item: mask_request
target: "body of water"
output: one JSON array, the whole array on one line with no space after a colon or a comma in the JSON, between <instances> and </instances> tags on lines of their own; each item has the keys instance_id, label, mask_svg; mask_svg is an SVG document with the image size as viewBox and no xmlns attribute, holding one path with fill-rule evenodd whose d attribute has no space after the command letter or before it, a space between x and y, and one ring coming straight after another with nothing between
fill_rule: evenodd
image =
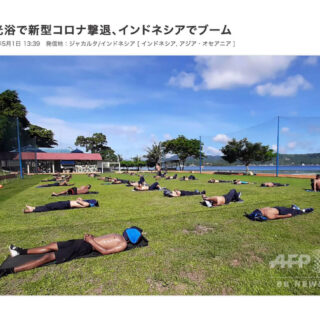
<instances>
[{"instance_id":1,"label":"body of water","mask_svg":"<svg viewBox=\"0 0 320 320\"><path fill-rule=\"evenodd\" d=\"M309 166L279 166L279 173L320 173L320 165ZM242 172L246 171L246 167L240 165L238 166L206 166L202 168L202 171L209 171L238 172ZM251 165L253 166L249 166L249 170L258 173L276 173L276 166L257 166ZM199 167L195 166L187 166L183 169L186 171L194 171L199 170Z\"/></svg>"}]
</instances>

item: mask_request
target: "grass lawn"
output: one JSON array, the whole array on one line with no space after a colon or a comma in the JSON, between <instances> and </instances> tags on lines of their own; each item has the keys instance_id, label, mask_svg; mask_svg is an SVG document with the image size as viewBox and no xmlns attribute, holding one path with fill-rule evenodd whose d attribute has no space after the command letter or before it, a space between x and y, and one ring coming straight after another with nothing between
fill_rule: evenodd
<instances>
[{"instance_id":1,"label":"grass lawn","mask_svg":"<svg viewBox=\"0 0 320 320\"><path fill-rule=\"evenodd\" d=\"M42 205L49 202L72 199L76 196L54 198L50 196L53 191L62 191L65 187L56 187L39 189L35 188L39 181L50 176L35 176L9 181L0 192L0 262L7 257L9 243L26 248L39 246L52 242L80 238L87 232L97 236L109 233L122 233L124 229L133 225L141 227L149 241L149 246L117 254L87 259L79 259L58 265L52 265L0 278L0 295L211 295L232 294L236 295L319 294L320 264L317 273L314 251L320 249L319 229L320 193L305 192L303 188L310 188L309 180L289 178L244 177L244 180L260 183L270 181L289 183L290 187L270 188L261 188L255 185L207 184L210 176L197 174L197 181L160 180L160 185L170 189L177 188L185 190L206 190L208 195L223 195L233 188L242 192L243 203L236 203L216 208L208 208L200 205L200 196L173 198L164 197L161 191L145 192L131 192L132 188L121 185L102 185L102 181L74 174L72 182L79 186L90 183L93 191L100 191L97 195L83 196L84 199L96 198L101 203L99 208L80 209L26 214L21 213L25 205ZM253 222L242 216L245 212L250 212L256 208L267 206L289 206L294 203L302 207L312 207L316 210L310 214L287 219L263 222ZM269 263L280 254L303 254L312 256L311 262L301 268L297 265L287 268L270 268ZM138 180L138 177L112 174L125 179ZM145 174L148 183L154 182L151 174ZM230 176L215 176L219 179L232 180Z\"/></svg>"}]
</instances>

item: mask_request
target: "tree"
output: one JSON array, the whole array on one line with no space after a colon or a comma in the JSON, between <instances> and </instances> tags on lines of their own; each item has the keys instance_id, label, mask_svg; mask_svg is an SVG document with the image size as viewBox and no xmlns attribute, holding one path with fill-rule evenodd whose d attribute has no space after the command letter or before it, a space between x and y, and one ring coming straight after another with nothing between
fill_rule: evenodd
<instances>
[{"instance_id":1,"label":"tree","mask_svg":"<svg viewBox=\"0 0 320 320\"><path fill-rule=\"evenodd\" d=\"M121 161L120 165L123 167L126 167L127 170L127 172L130 167L134 167L135 165L133 161Z\"/></svg>"},{"instance_id":2,"label":"tree","mask_svg":"<svg viewBox=\"0 0 320 320\"><path fill-rule=\"evenodd\" d=\"M84 147L86 148L86 152L90 151L92 153L100 153L103 159L103 160L107 160L111 162L115 162L119 160L118 159L114 151L111 147L107 146L107 141L106 136L102 133L95 133L90 137L78 136L76 139L75 145L78 146Z\"/></svg>"},{"instance_id":3,"label":"tree","mask_svg":"<svg viewBox=\"0 0 320 320\"><path fill-rule=\"evenodd\" d=\"M53 137L54 133L50 130L31 124L27 118L27 109L21 102L16 91L12 90L6 90L0 94L0 149L3 151L9 151L17 147L17 135L16 118L19 118L20 134L22 144L29 144L36 141L38 147L51 147L58 144Z\"/></svg>"},{"instance_id":4,"label":"tree","mask_svg":"<svg viewBox=\"0 0 320 320\"><path fill-rule=\"evenodd\" d=\"M26 117L27 112L26 108L21 102L16 91L10 90L6 90L0 94L0 114L4 116L15 118L18 117L20 122L21 127L24 128L28 127L30 123Z\"/></svg>"},{"instance_id":5,"label":"tree","mask_svg":"<svg viewBox=\"0 0 320 320\"><path fill-rule=\"evenodd\" d=\"M229 141L227 145L220 149L223 154L225 154L221 157L225 160L230 163L237 161L239 161L246 166L247 173L249 171L249 167L250 163L255 162L265 162L271 160L275 156L273 150L267 145L265 146L260 143L255 143L249 142L247 138L238 141L234 138Z\"/></svg>"},{"instance_id":6,"label":"tree","mask_svg":"<svg viewBox=\"0 0 320 320\"><path fill-rule=\"evenodd\" d=\"M54 138L54 133L50 130L43 128L39 126L30 124L29 129L25 132L27 132L29 136L36 139L36 145L40 147L51 147L58 144L56 140Z\"/></svg>"},{"instance_id":7,"label":"tree","mask_svg":"<svg viewBox=\"0 0 320 320\"><path fill-rule=\"evenodd\" d=\"M179 135L177 139L168 140L162 143L162 145L164 148L164 153L170 153L175 154L178 156L180 169L183 170L185 162L188 157L193 157L197 159L200 157L200 151L203 158L205 156L202 152L203 143L200 140L196 139L188 139L182 135Z\"/></svg>"},{"instance_id":8,"label":"tree","mask_svg":"<svg viewBox=\"0 0 320 320\"><path fill-rule=\"evenodd\" d=\"M133 165L135 168L136 166L139 172L140 168L141 167L142 167L146 165L146 161L143 161L141 157L137 156L132 158Z\"/></svg>"},{"instance_id":9,"label":"tree","mask_svg":"<svg viewBox=\"0 0 320 320\"><path fill-rule=\"evenodd\" d=\"M146 149L147 153L144 157L146 158L146 163L148 167L153 167L158 163L160 163L160 161L163 155L163 148L161 142L157 143L153 143L153 145L149 148Z\"/></svg>"},{"instance_id":10,"label":"tree","mask_svg":"<svg viewBox=\"0 0 320 320\"><path fill-rule=\"evenodd\" d=\"M117 156L112 148L108 147L104 147L100 153L104 161L105 160L111 162L118 162L118 160Z\"/></svg>"}]
</instances>

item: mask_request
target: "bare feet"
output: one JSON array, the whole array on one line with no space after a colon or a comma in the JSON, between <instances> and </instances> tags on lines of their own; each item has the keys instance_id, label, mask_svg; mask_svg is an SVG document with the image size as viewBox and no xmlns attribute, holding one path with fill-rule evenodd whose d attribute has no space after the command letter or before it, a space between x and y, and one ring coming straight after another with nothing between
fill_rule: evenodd
<instances>
[{"instance_id":1,"label":"bare feet","mask_svg":"<svg viewBox=\"0 0 320 320\"><path fill-rule=\"evenodd\" d=\"M36 208L31 206L26 205L26 208L24 209L24 213L29 213L34 212L32 211Z\"/></svg>"},{"instance_id":2,"label":"bare feet","mask_svg":"<svg viewBox=\"0 0 320 320\"><path fill-rule=\"evenodd\" d=\"M52 195L53 196L57 196L57 193L53 192Z\"/></svg>"}]
</instances>

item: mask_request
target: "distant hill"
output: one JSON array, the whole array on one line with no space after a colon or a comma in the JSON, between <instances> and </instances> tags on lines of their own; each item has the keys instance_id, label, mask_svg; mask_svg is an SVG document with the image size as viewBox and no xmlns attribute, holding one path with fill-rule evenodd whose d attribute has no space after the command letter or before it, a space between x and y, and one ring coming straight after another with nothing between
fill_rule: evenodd
<instances>
[{"instance_id":1,"label":"distant hill","mask_svg":"<svg viewBox=\"0 0 320 320\"><path fill-rule=\"evenodd\" d=\"M320 165L320 153L311 153L307 154L279 154L280 165ZM208 166L212 165L219 166L226 166L230 164L224 160L219 156L206 155L206 156L202 161L203 165L207 165ZM199 165L199 159L195 159L192 157L188 157L185 164L186 166L193 165ZM262 163L260 162L254 162L250 165L276 165L276 156L270 161ZM166 160L168 161L173 161L178 159L177 155L171 157ZM240 162L236 162L231 165L241 164Z\"/></svg>"}]
</instances>

